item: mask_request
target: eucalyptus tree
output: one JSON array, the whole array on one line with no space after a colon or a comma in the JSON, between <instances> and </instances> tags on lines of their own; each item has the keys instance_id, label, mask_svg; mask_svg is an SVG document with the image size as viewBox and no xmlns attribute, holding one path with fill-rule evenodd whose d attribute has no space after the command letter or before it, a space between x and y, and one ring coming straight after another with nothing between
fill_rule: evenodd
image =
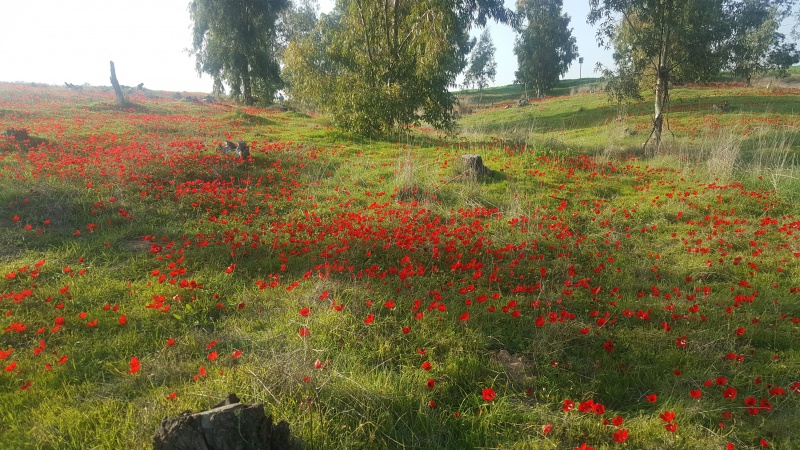
<instances>
[{"instance_id":1,"label":"eucalyptus tree","mask_svg":"<svg viewBox=\"0 0 800 450\"><path fill-rule=\"evenodd\" d=\"M572 35L569 15L562 12L563 0L520 0L517 5L517 12L523 22L519 28L514 48L518 63L516 78L518 82L535 89L537 96L541 96L552 88L566 72L571 64L578 56L576 40Z\"/></svg>"},{"instance_id":2,"label":"eucalyptus tree","mask_svg":"<svg viewBox=\"0 0 800 450\"><path fill-rule=\"evenodd\" d=\"M465 74L464 83L464 87L477 86L482 100L482 90L487 87L490 81L494 81L497 73L497 64L494 57L496 49L492 41L488 28L485 28L470 55L468 67Z\"/></svg>"},{"instance_id":3,"label":"eucalyptus tree","mask_svg":"<svg viewBox=\"0 0 800 450\"><path fill-rule=\"evenodd\" d=\"M785 35L779 32L779 28L785 19L791 16L791 7L793 2L784 0L743 0L731 5L732 27L733 31L730 44L729 67L735 74L744 78L749 87L753 75L773 70L779 73L784 73L788 67L800 61L795 44L785 42Z\"/></svg>"},{"instance_id":4,"label":"eucalyptus tree","mask_svg":"<svg viewBox=\"0 0 800 450\"><path fill-rule=\"evenodd\" d=\"M211 76L214 81L214 92L223 92L225 83L229 86L233 97L242 98L245 104L252 105L255 92L264 99L271 99L281 84L279 63L276 57L276 23L281 12L289 6L289 0L192 0L189 6L190 17L193 23L193 38L191 52L195 57L197 71Z\"/></svg>"},{"instance_id":5,"label":"eucalyptus tree","mask_svg":"<svg viewBox=\"0 0 800 450\"><path fill-rule=\"evenodd\" d=\"M424 121L439 129L449 129L453 124L452 109L456 98L448 89L455 86L457 76L464 70L471 47L469 28L474 25L482 26L490 19L508 22L514 15L504 7L501 0L338 0L332 13L322 15L314 32L305 38L289 44L286 53L285 64L291 84L291 93L296 99L331 114L338 127L368 135L384 133L397 126L404 126Z\"/></svg>"},{"instance_id":6,"label":"eucalyptus tree","mask_svg":"<svg viewBox=\"0 0 800 450\"><path fill-rule=\"evenodd\" d=\"M704 81L717 74L728 60L728 40L731 35L730 17L726 12L729 6L725 0L590 0L589 23L599 25L598 42L607 47L614 45L616 52L626 56L622 59L630 62L630 68L643 83L651 85L654 93L654 109L652 119L652 130L643 147L652 139L655 151L660 150L665 114L669 102L671 82Z\"/></svg>"}]
</instances>

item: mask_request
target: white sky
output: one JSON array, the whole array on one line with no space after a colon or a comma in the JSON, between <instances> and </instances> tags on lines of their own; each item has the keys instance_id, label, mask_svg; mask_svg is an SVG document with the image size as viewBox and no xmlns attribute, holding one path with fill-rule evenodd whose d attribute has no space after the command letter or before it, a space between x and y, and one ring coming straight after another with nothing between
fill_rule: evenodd
<instances>
[{"instance_id":1,"label":"white sky","mask_svg":"<svg viewBox=\"0 0 800 450\"><path fill-rule=\"evenodd\" d=\"M198 77L194 67L194 59L184 50L192 44L187 0L138 0L134 2L118 0L0 0L0 81L38 82L61 85L65 82L76 84L109 85L109 61L114 60L119 83L132 87L143 82L148 89L199 92L210 92L213 83L209 77ZM589 1L565 0L565 10L572 18L571 25L581 55L586 58L581 71L584 77L592 77L595 62L611 63L610 52L597 48L594 29L585 23ZM495 56L499 69L494 85L512 84L517 66L513 49L514 33L509 27L490 22L489 28L497 50ZM320 11L331 11L334 0L320 0ZM579 78L577 61L567 74L565 78ZM507 7L514 8L514 0L505 0Z\"/></svg>"}]
</instances>

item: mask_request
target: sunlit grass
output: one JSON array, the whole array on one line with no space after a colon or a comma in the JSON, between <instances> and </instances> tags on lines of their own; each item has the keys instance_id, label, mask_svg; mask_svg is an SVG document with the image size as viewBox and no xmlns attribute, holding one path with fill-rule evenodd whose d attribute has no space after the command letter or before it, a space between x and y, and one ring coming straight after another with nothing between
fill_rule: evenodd
<instances>
[{"instance_id":1,"label":"sunlit grass","mask_svg":"<svg viewBox=\"0 0 800 450\"><path fill-rule=\"evenodd\" d=\"M176 101L168 95L138 97L135 111L101 107L113 103L110 93L0 84L0 129L25 127L42 142L37 148L0 139L0 329L0 422L0 448L148 448L159 421L188 409L206 409L234 391L246 402L263 402L276 419L289 421L298 448L574 448L586 443L596 448L735 448L798 447L798 407L800 272L796 91L723 86L675 89L669 135L662 153L646 157L640 148L647 131L649 103L619 109L599 93L579 92L506 109L499 105L461 119L462 135L448 138L419 128L380 142L338 133L321 119L300 113ZM466 153L479 153L492 174L478 178L462 175L459 158ZM215 150L225 139L248 141L252 158L245 161ZM484 99L514 101L516 87L484 91ZM734 109L721 114L710 107L724 98ZM675 432L658 416L675 411ZM614 432L629 430L625 444L614 442ZM722 396L729 386L738 390L734 400ZM493 401L482 398L484 388L496 392ZM140 370L131 373L131 358L140 360ZM756 411L748 411L749 396L757 402Z\"/></svg>"}]
</instances>

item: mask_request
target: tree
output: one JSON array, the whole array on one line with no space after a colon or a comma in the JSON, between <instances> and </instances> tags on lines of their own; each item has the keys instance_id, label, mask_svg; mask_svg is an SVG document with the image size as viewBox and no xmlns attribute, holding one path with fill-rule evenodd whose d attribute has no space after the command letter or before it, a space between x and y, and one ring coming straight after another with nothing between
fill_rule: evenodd
<instances>
[{"instance_id":1,"label":"tree","mask_svg":"<svg viewBox=\"0 0 800 450\"><path fill-rule=\"evenodd\" d=\"M277 43L279 59L282 59L282 55L289 43L306 37L312 33L317 24L318 6L315 0L296 0L287 8L281 11L277 24Z\"/></svg>"},{"instance_id":2,"label":"tree","mask_svg":"<svg viewBox=\"0 0 800 450\"><path fill-rule=\"evenodd\" d=\"M276 56L276 22L281 11L289 6L289 0L193 0L189 6L190 16L193 23L193 40L191 53L195 55L197 72L210 74L214 81L214 91L218 93L224 91L223 82L230 87L232 95L236 98L243 97L244 104L253 105L254 92L270 102L280 85L280 69Z\"/></svg>"},{"instance_id":3,"label":"tree","mask_svg":"<svg viewBox=\"0 0 800 450\"><path fill-rule=\"evenodd\" d=\"M477 86L480 92L480 99L482 99L482 90L487 87L489 82L495 80L497 65L494 56L496 50L491 39L488 28L482 32L476 46L473 49L470 57L469 66L466 72L464 80L464 86Z\"/></svg>"},{"instance_id":4,"label":"tree","mask_svg":"<svg viewBox=\"0 0 800 450\"><path fill-rule=\"evenodd\" d=\"M488 18L508 21L512 14L503 7L503 0L339 0L333 12L321 18L315 31L307 37L289 45L285 62L292 85L293 96L330 114L340 128L367 134L380 134L394 127L416 123L423 120L440 130L452 127L452 109L456 98L447 88L454 86L456 77L466 67L466 56L470 50L469 27L473 24L484 25Z\"/></svg>"},{"instance_id":5,"label":"tree","mask_svg":"<svg viewBox=\"0 0 800 450\"><path fill-rule=\"evenodd\" d=\"M732 12L733 22L733 33L731 38L729 67L735 74L744 78L749 86L753 75L773 70L784 73L788 67L797 62L798 55L794 44L786 44L784 35L778 32L781 22L791 14L790 5L783 1L757 0L744 0L735 4Z\"/></svg>"},{"instance_id":6,"label":"tree","mask_svg":"<svg viewBox=\"0 0 800 450\"><path fill-rule=\"evenodd\" d=\"M630 61L631 68L641 80L651 80L655 96L651 134L642 146L646 147L652 137L655 152L661 149L664 118L670 97L669 89L672 82L691 81L703 81L718 73L727 60L726 43L730 35L729 18L725 13L726 2L722 0L590 0L589 24L599 24L598 41L607 47L614 45L617 51Z\"/></svg>"},{"instance_id":7,"label":"tree","mask_svg":"<svg viewBox=\"0 0 800 450\"><path fill-rule=\"evenodd\" d=\"M519 68L515 74L517 81L536 90L537 96L541 96L552 88L566 72L571 64L578 57L576 42L569 27L570 19L569 15L562 13L562 0L520 0L517 5L517 13L528 23L518 29L518 36L515 42L514 52L517 56Z\"/></svg>"}]
</instances>

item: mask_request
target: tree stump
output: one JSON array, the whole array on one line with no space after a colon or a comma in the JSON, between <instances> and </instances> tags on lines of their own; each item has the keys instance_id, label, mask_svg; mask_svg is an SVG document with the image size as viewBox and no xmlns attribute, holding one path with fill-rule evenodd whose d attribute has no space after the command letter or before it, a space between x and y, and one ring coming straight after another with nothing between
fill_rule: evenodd
<instances>
[{"instance_id":1,"label":"tree stump","mask_svg":"<svg viewBox=\"0 0 800 450\"><path fill-rule=\"evenodd\" d=\"M219 149L222 154L228 154L233 153L237 151L237 145L230 141L226 141L226 144L222 145L219 146Z\"/></svg>"},{"instance_id":2,"label":"tree stump","mask_svg":"<svg viewBox=\"0 0 800 450\"><path fill-rule=\"evenodd\" d=\"M249 158L250 154L250 152L249 148L245 142L241 140L239 140L236 148L239 156L245 159Z\"/></svg>"},{"instance_id":3,"label":"tree stump","mask_svg":"<svg viewBox=\"0 0 800 450\"><path fill-rule=\"evenodd\" d=\"M16 129L12 128L5 130L5 137L12 138L18 142L20 142L31 139L28 132L27 129L21 128L23 129Z\"/></svg>"},{"instance_id":4,"label":"tree stump","mask_svg":"<svg viewBox=\"0 0 800 450\"><path fill-rule=\"evenodd\" d=\"M483 176L487 175L491 172L483 163L481 155L470 154L466 154L461 156L461 161L463 172L464 173L471 176Z\"/></svg>"},{"instance_id":5,"label":"tree stump","mask_svg":"<svg viewBox=\"0 0 800 450\"><path fill-rule=\"evenodd\" d=\"M196 413L185 412L174 418L165 418L161 423L154 437L153 450L279 450L288 449L290 444L289 424L283 421L275 425L271 415L265 415L263 404L241 404L235 394L231 394L224 401L209 410Z\"/></svg>"}]
</instances>

